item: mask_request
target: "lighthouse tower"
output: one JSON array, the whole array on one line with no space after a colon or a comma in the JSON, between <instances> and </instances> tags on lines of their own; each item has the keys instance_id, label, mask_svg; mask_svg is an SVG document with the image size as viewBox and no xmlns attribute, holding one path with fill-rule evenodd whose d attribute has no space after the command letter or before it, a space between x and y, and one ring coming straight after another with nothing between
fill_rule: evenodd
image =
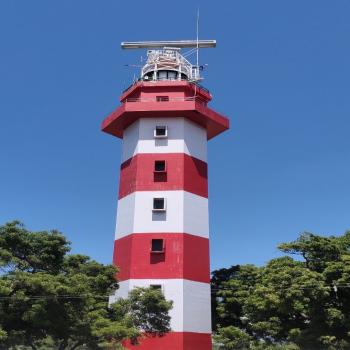
<instances>
[{"instance_id":1,"label":"lighthouse tower","mask_svg":"<svg viewBox=\"0 0 350 350\"><path fill-rule=\"evenodd\" d=\"M229 128L229 120L207 106L212 97L208 90L198 85L200 66L191 64L181 53L181 48L197 49L216 46L214 40L195 41L144 42L122 43L124 49L148 49L146 64L142 67L140 79L128 88L120 97L121 105L102 122L102 131L123 139L123 144L113 262L119 269L118 279L120 287L113 298L127 297L129 291L136 287L153 287L161 290L167 300L173 300L173 308L170 312L172 331L163 337L145 338L137 348L141 350L211 350L211 327L209 249L207 141Z\"/></svg>"}]
</instances>

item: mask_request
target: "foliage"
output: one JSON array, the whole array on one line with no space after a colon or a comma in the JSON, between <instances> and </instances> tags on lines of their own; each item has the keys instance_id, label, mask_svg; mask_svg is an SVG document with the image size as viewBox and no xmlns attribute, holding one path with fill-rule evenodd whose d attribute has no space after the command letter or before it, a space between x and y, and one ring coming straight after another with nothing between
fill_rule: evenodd
<instances>
[{"instance_id":1,"label":"foliage","mask_svg":"<svg viewBox=\"0 0 350 350\"><path fill-rule=\"evenodd\" d=\"M251 336L244 331L237 327L233 326L229 326L227 327L223 327L218 330L218 334L214 336L214 341L216 341L219 346L219 348L222 347L228 350L244 350L249 348L252 339Z\"/></svg>"},{"instance_id":2,"label":"foliage","mask_svg":"<svg viewBox=\"0 0 350 350\"><path fill-rule=\"evenodd\" d=\"M101 347L109 348L118 345L122 340L129 339L133 344L138 343L141 336L140 329L149 336L164 336L169 330L170 318L168 312L172 305L172 302L166 301L162 293L158 290L150 288L135 288L130 293L128 299L120 299L109 308L110 317L98 317L94 325L93 334L104 341L100 342Z\"/></svg>"},{"instance_id":3,"label":"foliage","mask_svg":"<svg viewBox=\"0 0 350 350\"><path fill-rule=\"evenodd\" d=\"M108 308L108 297L119 287L115 278L116 270L113 266L100 264L83 255L69 255L70 244L63 235L56 231L30 232L18 222L12 222L0 227L0 321L0 349L55 349L59 350L88 349L120 349L122 341L129 339L136 343L144 330L160 336L169 331L169 319L168 312L171 307L171 302L167 302L160 292L149 289L138 289L133 291L128 299L119 300Z\"/></svg>"},{"instance_id":4,"label":"foliage","mask_svg":"<svg viewBox=\"0 0 350 350\"><path fill-rule=\"evenodd\" d=\"M168 312L172 303L162 298L162 292L157 289L148 289L138 288L133 290L129 294L129 298L128 302L130 306L130 310L135 324L138 328L149 334L163 335L169 331L170 317Z\"/></svg>"},{"instance_id":5,"label":"foliage","mask_svg":"<svg viewBox=\"0 0 350 350\"><path fill-rule=\"evenodd\" d=\"M275 349L332 350L350 349L350 231L339 237L324 237L309 233L304 233L294 242L280 244L279 249L285 253L299 255L302 260L296 260L287 256L271 260L265 266L257 267L252 265L234 266L230 268L214 271L212 281L213 295L215 339L220 349Z\"/></svg>"}]
</instances>

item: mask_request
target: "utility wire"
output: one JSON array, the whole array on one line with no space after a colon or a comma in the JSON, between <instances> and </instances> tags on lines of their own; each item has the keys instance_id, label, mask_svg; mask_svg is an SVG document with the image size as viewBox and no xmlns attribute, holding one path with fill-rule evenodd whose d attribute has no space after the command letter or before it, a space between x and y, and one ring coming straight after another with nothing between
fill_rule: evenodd
<instances>
[{"instance_id":1,"label":"utility wire","mask_svg":"<svg viewBox=\"0 0 350 350\"><path fill-rule=\"evenodd\" d=\"M100 295L83 294L79 295L65 295L49 296L45 295L23 296L24 295L18 296L15 295L11 296L0 296L0 300L9 300L14 299L29 300L52 299L75 299L96 298L107 299L112 295ZM297 289L304 290L311 289L315 289L315 287L305 286L299 286L297 287L283 287L275 288L274 291L286 290ZM336 291L341 288L350 288L350 282L349 284L329 285L323 287ZM211 288L211 292L224 291L237 291L243 289L237 288L220 287L218 288ZM252 288L245 288L245 290L252 291Z\"/></svg>"},{"instance_id":2,"label":"utility wire","mask_svg":"<svg viewBox=\"0 0 350 350\"><path fill-rule=\"evenodd\" d=\"M296 286L282 287L284 286L274 288L275 291L284 290L290 290L294 289L304 290L311 289L309 290L315 289L315 287L309 286L303 286L301 285L297 287ZM350 282L349 284L329 285L321 286L324 288L333 289L336 293L338 288L350 288ZM213 292L222 291L235 291L242 290L242 288L226 287L221 287L217 288L211 288L212 293ZM263 286L261 287L271 288L271 286ZM250 288L246 288L246 290L250 290L254 287Z\"/></svg>"},{"instance_id":3,"label":"utility wire","mask_svg":"<svg viewBox=\"0 0 350 350\"><path fill-rule=\"evenodd\" d=\"M77 296L73 295L67 295L47 296L43 295L29 296L22 296L24 295L18 296L15 295L11 296L6 296L0 297L0 300L21 299L20 300L29 300L52 299L76 299L95 298L99 298L103 299L108 298L111 296L109 295L103 295L105 296L99 295L81 295Z\"/></svg>"}]
</instances>

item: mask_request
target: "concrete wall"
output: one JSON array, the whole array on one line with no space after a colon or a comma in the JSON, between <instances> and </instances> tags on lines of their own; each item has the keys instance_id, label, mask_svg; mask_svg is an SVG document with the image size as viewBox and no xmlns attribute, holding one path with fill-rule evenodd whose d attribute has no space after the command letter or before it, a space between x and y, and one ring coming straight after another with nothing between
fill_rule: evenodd
<instances>
[{"instance_id":1,"label":"concrete wall","mask_svg":"<svg viewBox=\"0 0 350 350\"><path fill-rule=\"evenodd\" d=\"M126 298L130 290L136 287L148 287L153 284L162 285L162 290L166 299L174 302L173 308L170 312L171 320L171 327L173 332L188 332L211 333L211 314L210 285L207 283L195 282L182 279L133 279L120 282L120 286L115 295L111 298L111 302L119 298Z\"/></svg>"},{"instance_id":2,"label":"concrete wall","mask_svg":"<svg viewBox=\"0 0 350 350\"><path fill-rule=\"evenodd\" d=\"M116 230L115 239L118 239L132 233L157 233L155 232L187 233L209 238L208 211L208 199L185 191L138 191L124 197L118 201ZM166 212L152 212L153 198L166 198Z\"/></svg>"},{"instance_id":3,"label":"concrete wall","mask_svg":"<svg viewBox=\"0 0 350 350\"><path fill-rule=\"evenodd\" d=\"M139 153L185 153L206 162L207 158L207 135L205 129L192 122L187 119L179 117L180 118L141 118L128 127L124 132L122 162L123 162ZM166 125L168 129L168 137L165 139L154 139L154 130L157 125Z\"/></svg>"}]
</instances>

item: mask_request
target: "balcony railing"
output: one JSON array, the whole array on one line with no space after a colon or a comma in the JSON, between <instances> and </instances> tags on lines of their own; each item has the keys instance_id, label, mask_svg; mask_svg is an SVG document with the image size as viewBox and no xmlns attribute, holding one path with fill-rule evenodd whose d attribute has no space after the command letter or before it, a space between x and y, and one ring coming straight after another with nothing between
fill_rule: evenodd
<instances>
[{"instance_id":1,"label":"balcony railing","mask_svg":"<svg viewBox=\"0 0 350 350\"><path fill-rule=\"evenodd\" d=\"M155 102L159 103L172 102L186 102L193 101L198 102L206 106L208 102L199 96L183 97L174 97L160 96L156 96L152 98L127 98L122 101L123 103L128 102L128 103L143 102Z\"/></svg>"},{"instance_id":2,"label":"balcony railing","mask_svg":"<svg viewBox=\"0 0 350 350\"><path fill-rule=\"evenodd\" d=\"M204 91L209 94L210 94L210 91L206 88L197 82L190 82L186 79L181 79L180 81L183 81L189 82L189 84L190 84L197 87L199 89ZM150 82L145 80L144 80L140 78L134 82L122 91L122 93L124 93L126 92L135 85L141 81L143 81ZM168 79L162 80L164 79L159 79L156 81L167 81L165 80L172 81L179 81L179 80L178 79L174 80ZM154 82L154 80L151 80L151 82Z\"/></svg>"}]
</instances>

